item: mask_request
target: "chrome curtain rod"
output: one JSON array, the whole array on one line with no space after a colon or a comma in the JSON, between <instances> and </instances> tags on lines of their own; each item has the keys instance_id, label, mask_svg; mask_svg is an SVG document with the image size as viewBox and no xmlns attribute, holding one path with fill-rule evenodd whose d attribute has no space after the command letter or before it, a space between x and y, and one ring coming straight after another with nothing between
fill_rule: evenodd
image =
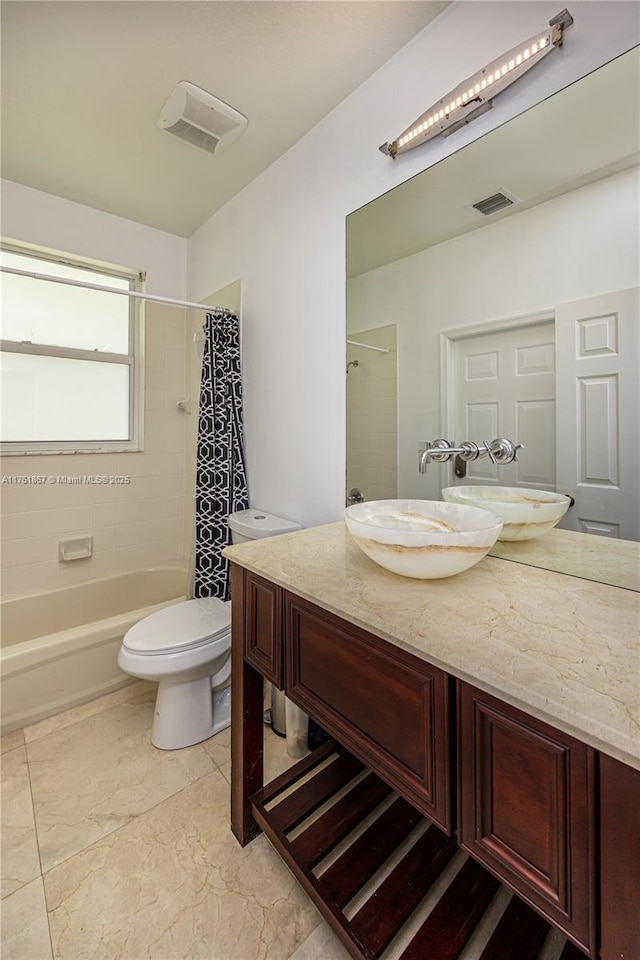
<instances>
[{"instance_id":1,"label":"chrome curtain rod","mask_svg":"<svg viewBox=\"0 0 640 960\"><path fill-rule=\"evenodd\" d=\"M168 298L129 290L122 290L103 285L95 284L64 278L56 277L9 267L1 266L0 271L7 273L39 280L47 281L126 296L133 298L161 303L186 308L202 310L206 312L222 312L228 308L214 306Z\"/></svg>"},{"instance_id":2,"label":"chrome curtain rod","mask_svg":"<svg viewBox=\"0 0 640 960\"><path fill-rule=\"evenodd\" d=\"M368 344L348 339L347 338L346 342L351 345L360 347L382 353L387 354L389 353L389 350Z\"/></svg>"}]
</instances>

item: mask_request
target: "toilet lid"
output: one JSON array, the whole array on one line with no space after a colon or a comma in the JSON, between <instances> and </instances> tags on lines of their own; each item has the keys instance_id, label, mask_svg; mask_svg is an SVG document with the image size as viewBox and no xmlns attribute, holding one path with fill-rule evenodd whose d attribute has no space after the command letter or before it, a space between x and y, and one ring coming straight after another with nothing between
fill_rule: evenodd
<instances>
[{"instance_id":1,"label":"toilet lid","mask_svg":"<svg viewBox=\"0 0 640 960\"><path fill-rule=\"evenodd\" d=\"M164 608L146 617L134 625L126 634L123 641L123 646L132 652L143 654L182 652L224 637L230 633L231 605L216 598L203 598L180 602Z\"/></svg>"}]
</instances>

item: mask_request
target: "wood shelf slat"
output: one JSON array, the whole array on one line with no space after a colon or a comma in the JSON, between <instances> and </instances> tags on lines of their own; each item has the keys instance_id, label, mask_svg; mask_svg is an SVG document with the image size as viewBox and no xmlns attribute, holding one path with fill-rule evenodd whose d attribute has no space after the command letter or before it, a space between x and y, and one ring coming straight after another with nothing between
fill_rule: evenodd
<instances>
[{"instance_id":1,"label":"wood shelf slat","mask_svg":"<svg viewBox=\"0 0 640 960\"><path fill-rule=\"evenodd\" d=\"M449 838L433 825L415 843L398 864L351 920L351 927L357 940L367 946L374 956L378 957L396 934L457 851L455 838Z\"/></svg>"},{"instance_id":2,"label":"wood shelf slat","mask_svg":"<svg viewBox=\"0 0 640 960\"><path fill-rule=\"evenodd\" d=\"M424 960L425 956L432 960L456 960L473 933L477 925L500 886L499 882L474 860L468 859L401 956L401 960Z\"/></svg>"},{"instance_id":3,"label":"wood shelf slat","mask_svg":"<svg viewBox=\"0 0 640 960\"><path fill-rule=\"evenodd\" d=\"M364 769L364 764L346 752L337 757L314 777L301 785L299 789L282 800L270 813L270 819L275 830L284 833L294 828Z\"/></svg>"},{"instance_id":4,"label":"wood shelf slat","mask_svg":"<svg viewBox=\"0 0 640 960\"><path fill-rule=\"evenodd\" d=\"M549 924L514 895L479 959L482 960L536 960L549 930Z\"/></svg>"},{"instance_id":5,"label":"wood shelf slat","mask_svg":"<svg viewBox=\"0 0 640 960\"><path fill-rule=\"evenodd\" d=\"M371 772L291 843L291 854L308 868L315 866L322 858L331 851L391 793L391 788Z\"/></svg>"},{"instance_id":6,"label":"wood shelf slat","mask_svg":"<svg viewBox=\"0 0 640 960\"><path fill-rule=\"evenodd\" d=\"M319 878L318 883L320 889L341 908L356 894L407 837L411 831L422 818L422 814L402 798L398 797L393 803Z\"/></svg>"}]
</instances>

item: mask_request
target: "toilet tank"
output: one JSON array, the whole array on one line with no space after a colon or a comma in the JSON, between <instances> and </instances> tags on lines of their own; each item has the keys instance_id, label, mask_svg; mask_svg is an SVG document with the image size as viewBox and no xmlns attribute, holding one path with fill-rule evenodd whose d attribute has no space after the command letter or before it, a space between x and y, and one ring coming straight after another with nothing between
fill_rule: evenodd
<instances>
[{"instance_id":1,"label":"toilet tank","mask_svg":"<svg viewBox=\"0 0 640 960\"><path fill-rule=\"evenodd\" d=\"M236 544L252 540L274 536L302 529L299 523L270 514L265 511L254 509L246 509L231 514L228 518L233 543Z\"/></svg>"}]
</instances>

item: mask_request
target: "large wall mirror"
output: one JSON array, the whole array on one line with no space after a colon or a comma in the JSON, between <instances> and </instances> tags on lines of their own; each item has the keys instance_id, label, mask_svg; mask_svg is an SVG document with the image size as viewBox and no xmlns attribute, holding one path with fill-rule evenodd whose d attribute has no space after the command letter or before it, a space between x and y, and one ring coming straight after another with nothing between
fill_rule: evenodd
<instances>
[{"instance_id":1,"label":"large wall mirror","mask_svg":"<svg viewBox=\"0 0 640 960\"><path fill-rule=\"evenodd\" d=\"M442 499L441 489L458 484L494 484L561 492L576 500L559 527L592 536L567 538L567 555L550 556L549 539L497 545L494 552L511 559L625 586L637 585L640 531L640 178L640 53L637 47L347 217L347 490L359 489L366 500L394 498ZM418 470L418 444L443 437L458 443L505 437L524 444L517 463L494 467L487 457L467 465L465 477L455 476L453 463L431 463L423 475ZM597 564L599 537L609 537L610 571Z\"/></svg>"}]
</instances>

